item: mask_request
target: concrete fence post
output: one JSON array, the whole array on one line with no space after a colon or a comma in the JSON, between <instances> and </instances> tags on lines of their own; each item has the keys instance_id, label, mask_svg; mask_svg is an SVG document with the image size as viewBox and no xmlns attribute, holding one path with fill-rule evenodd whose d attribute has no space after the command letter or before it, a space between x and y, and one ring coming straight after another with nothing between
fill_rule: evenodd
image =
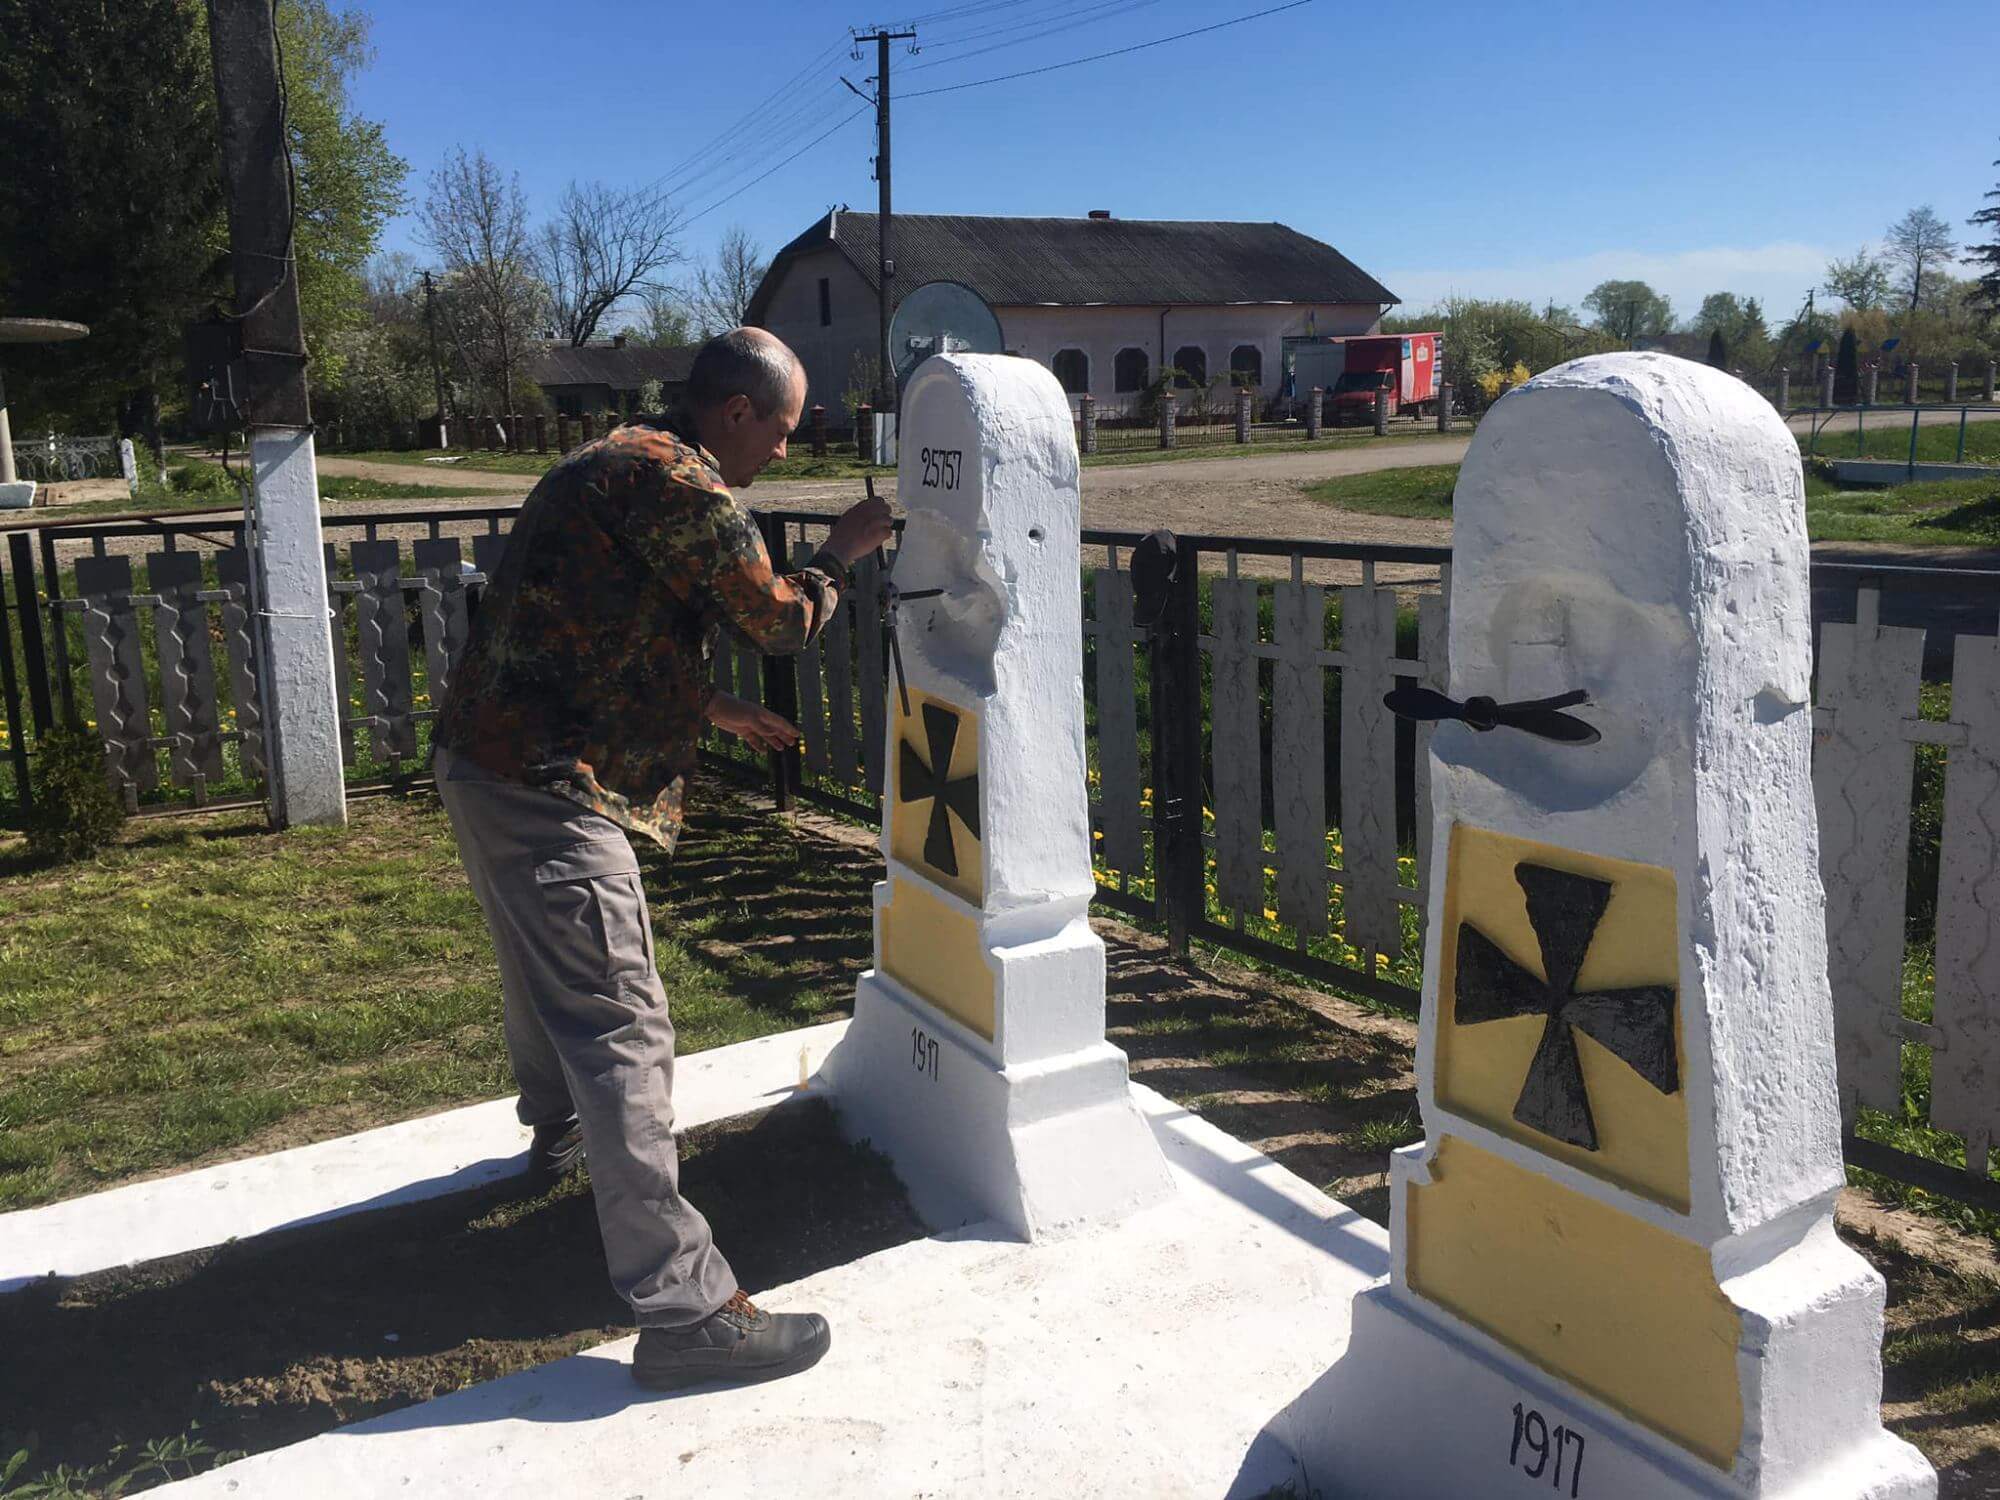
<instances>
[{"instance_id":1,"label":"concrete fence post","mask_svg":"<svg viewBox=\"0 0 2000 1500\"><path fill-rule=\"evenodd\" d=\"M1986 366L1984 386L1984 401L1990 404L1995 402L1996 396L1996 360L1989 359Z\"/></svg>"},{"instance_id":2,"label":"concrete fence post","mask_svg":"<svg viewBox=\"0 0 2000 1500\"><path fill-rule=\"evenodd\" d=\"M1252 392L1246 387L1238 387L1236 394L1236 443L1248 445L1251 439Z\"/></svg>"},{"instance_id":3,"label":"concrete fence post","mask_svg":"<svg viewBox=\"0 0 2000 1500\"><path fill-rule=\"evenodd\" d=\"M540 453L548 453L548 425L546 413L537 413L533 419L536 451Z\"/></svg>"},{"instance_id":4,"label":"concrete fence post","mask_svg":"<svg viewBox=\"0 0 2000 1500\"><path fill-rule=\"evenodd\" d=\"M1880 363L1870 362L1866 372L1865 404L1871 406L1877 403L1879 389Z\"/></svg>"},{"instance_id":5,"label":"concrete fence post","mask_svg":"<svg viewBox=\"0 0 2000 1500\"><path fill-rule=\"evenodd\" d=\"M874 409L872 403L861 403L856 411L855 437L857 456L864 462L869 462L874 450Z\"/></svg>"},{"instance_id":6,"label":"concrete fence post","mask_svg":"<svg viewBox=\"0 0 2000 1500\"><path fill-rule=\"evenodd\" d=\"M1790 404L1790 372L1788 367L1780 366L1777 372L1777 392L1775 406L1780 413L1786 412Z\"/></svg>"},{"instance_id":7,"label":"concrete fence post","mask_svg":"<svg viewBox=\"0 0 2000 1500\"><path fill-rule=\"evenodd\" d=\"M1159 401L1159 447L1165 451L1176 447L1176 435L1175 431L1177 396L1173 390L1169 389L1161 393Z\"/></svg>"},{"instance_id":8,"label":"concrete fence post","mask_svg":"<svg viewBox=\"0 0 2000 1500\"><path fill-rule=\"evenodd\" d=\"M1374 433L1379 436L1387 434L1388 408L1389 395L1385 389L1378 388L1374 395L1373 426Z\"/></svg>"},{"instance_id":9,"label":"concrete fence post","mask_svg":"<svg viewBox=\"0 0 2000 1500\"><path fill-rule=\"evenodd\" d=\"M1820 370L1818 378L1819 390L1819 406L1830 409L1833 405L1833 391L1835 380L1835 370L1830 366L1823 366Z\"/></svg>"},{"instance_id":10,"label":"concrete fence post","mask_svg":"<svg viewBox=\"0 0 2000 1500\"><path fill-rule=\"evenodd\" d=\"M595 434L594 429L595 423L593 414L587 411L580 415L580 424L581 442L586 444L594 440Z\"/></svg>"},{"instance_id":11,"label":"concrete fence post","mask_svg":"<svg viewBox=\"0 0 2000 1500\"><path fill-rule=\"evenodd\" d=\"M560 452L567 453L572 447L572 433L571 420L568 414L559 412L557 416L557 447Z\"/></svg>"},{"instance_id":12,"label":"concrete fence post","mask_svg":"<svg viewBox=\"0 0 2000 1500\"><path fill-rule=\"evenodd\" d=\"M1316 385L1310 389L1306 410L1306 428L1308 440L1317 440L1321 437L1323 422L1323 406L1324 388Z\"/></svg>"},{"instance_id":13,"label":"concrete fence post","mask_svg":"<svg viewBox=\"0 0 2000 1500\"><path fill-rule=\"evenodd\" d=\"M1094 454L1099 451L1098 436L1098 422L1095 398L1086 392L1079 399L1079 411L1081 434L1081 451L1085 454Z\"/></svg>"},{"instance_id":14,"label":"concrete fence post","mask_svg":"<svg viewBox=\"0 0 2000 1500\"><path fill-rule=\"evenodd\" d=\"M1918 402L1919 378L1919 363L1913 359L1906 365L1905 404L1915 406Z\"/></svg>"},{"instance_id":15,"label":"concrete fence post","mask_svg":"<svg viewBox=\"0 0 2000 1500\"><path fill-rule=\"evenodd\" d=\"M1947 365L1946 374L1945 399L1946 404L1956 404L1958 400L1958 382L1959 366L1955 360Z\"/></svg>"},{"instance_id":16,"label":"concrete fence post","mask_svg":"<svg viewBox=\"0 0 2000 1500\"><path fill-rule=\"evenodd\" d=\"M814 457L826 457L828 453L828 439L825 407L821 404L815 404L810 411L810 451Z\"/></svg>"}]
</instances>

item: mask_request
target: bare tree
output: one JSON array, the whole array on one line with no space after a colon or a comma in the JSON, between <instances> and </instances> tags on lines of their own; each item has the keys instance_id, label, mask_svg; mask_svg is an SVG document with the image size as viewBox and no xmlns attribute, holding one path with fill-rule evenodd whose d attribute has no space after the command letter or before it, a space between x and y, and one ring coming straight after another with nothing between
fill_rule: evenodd
<instances>
[{"instance_id":1,"label":"bare tree","mask_svg":"<svg viewBox=\"0 0 2000 1500\"><path fill-rule=\"evenodd\" d=\"M532 265L525 200L517 176L505 179L481 150L469 155L460 147L430 175L427 197L420 211L423 237L444 262L455 304L465 312L453 334L499 395L502 413L513 411L515 379L545 309L545 295Z\"/></svg>"},{"instance_id":2,"label":"bare tree","mask_svg":"<svg viewBox=\"0 0 2000 1500\"><path fill-rule=\"evenodd\" d=\"M640 306L636 317L628 316L623 332L636 343L655 348L685 346L696 342L698 337L693 314L684 291L668 286L648 286L638 292Z\"/></svg>"},{"instance_id":3,"label":"bare tree","mask_svg":"<svg viewBox=\"0 0 2000 1500\"><path fill-rule=\"evenodd\" d=\"M1954 259L1957 245L1948 226L1928 204L1911 210L1887 230L1886 259L1901 270L1896 290L1909 296L1908 308L1912 313L1919 307L1928 289L1925 278L1927 272L1935 272Z\"/></svg>"},{"instance_id":4,"label":"bare tree","mask_svg":"<svg viewBox=\"0 0 2000 1500\"><path fill-rule=\"evenodd\" d=\"M583 186L571 182L552 220L543 226L533 245L537 268L548 293L551 313L559 334L573 346L582 346L594 335L602 319L627 297L655 283L656 274L680 258L676 242L682 216L665 196L647 189L620 191L598 182Z\"/></svg>"},{"instance_id":5,"label":"bare tree","mask_svg":"<svg viewBox=\"0 0 2000 1500\"><path fill-rule=\"evenodd\" d=\"M689 299L694 317L702 333L712 336L742 325L746 317L748 305L769 266L757 244L740 225L733 225L723 234L711 264L698 268Z\"/></svg>"}]
</instances>

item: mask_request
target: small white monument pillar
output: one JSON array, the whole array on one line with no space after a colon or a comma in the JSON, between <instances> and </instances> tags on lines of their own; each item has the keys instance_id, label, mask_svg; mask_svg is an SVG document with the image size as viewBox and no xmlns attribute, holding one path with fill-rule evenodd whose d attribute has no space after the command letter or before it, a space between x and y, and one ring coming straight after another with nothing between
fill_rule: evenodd
<instances>
[{"instance_id":1,"label":"small white monument pillar","mask_svg":"<svg viewBox=\"0 0 2000 1500\"><path fill-rule=\"evenodd\" d=\"M1502 400L1480 426L1458 481L1450 607L1450 697L1516 701L1587 689L1590 703L1569 711L1602 732L1594 745L1446 721L1431 740L1434 839L1418 1082L1428 1139L1393 1159L1391 1280L1357 1299L1349 1348L1321 1386L1304 1454L1310 1485L1329 1496L1791 1497L1830 1500L1934 1495L1930 1466L1879 1422L1883 1282L1833 1231L1834 1198L1843 1181L1810 754L1808 556L1798 447L1777 414L1738 380L1668 355L1614 353L1559 366Z\"/></svg>"},{"instance_id":2,"label":"small white monument pillar","mask_svg":"<svg viewBox=\"0 0 2000 1500\"><path fill-rule=\"evenodd\" d=\"M1035 363L1001 356L946 354L928 359L907 382L901 403L898 496L908 518L892 573L898 590L942 592L897 607L903 690L891 672L882 843L888 873L875 892L875 965L858 980L854 1022L824 1066L845 1128L891 1157L920 1215L939 1229L988 1218L1027 1238L1070 1224L1117 1216L1168 1195L1171 1181L1156 1143L1130 1097L1126 1055L1105 1040L1105 950L1087 921L1093 890L1086 795L1081 637L1079 465L1068 404L1055 378Z\"/></svg>"}]
</instances>

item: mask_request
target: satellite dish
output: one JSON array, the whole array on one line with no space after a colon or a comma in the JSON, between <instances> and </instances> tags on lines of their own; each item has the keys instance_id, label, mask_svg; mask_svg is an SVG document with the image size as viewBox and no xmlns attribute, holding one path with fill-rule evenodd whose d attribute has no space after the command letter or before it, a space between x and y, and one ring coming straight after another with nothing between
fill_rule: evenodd
<instances>
[{"instance_id":1,"label":"satellite dish","mask_svg":"<svg viewBox=\"0 0 2000 1500\"><path fill-rule=\"evenodd\" d=\"M1000 324L991 307L970 287L952 280L936 280L919 285L903 298L893 317L890 330L890 355L899 392L917 366L933 354L962 352L994 354L1004 353Z\"/></svg>"}]
</instances>

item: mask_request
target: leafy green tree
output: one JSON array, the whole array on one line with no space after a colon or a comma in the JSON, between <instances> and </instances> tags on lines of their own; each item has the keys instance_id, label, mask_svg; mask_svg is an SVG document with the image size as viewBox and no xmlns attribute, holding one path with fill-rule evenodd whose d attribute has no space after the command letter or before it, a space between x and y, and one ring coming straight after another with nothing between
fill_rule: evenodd
<instances>
[{"instance_id":1,"label":"leafy green tree","mask_svg":"<svg viewBox=\"0 0 2000 1500\"><path fill-rule=\"evenodd\" d=\"M1891 289L1888 264L1863 246L1849 259L1834 259L1827 264L1824 274L1824 290L1858 312L1872 311L1884 307Z\"/></svg>"},{"instance_id":2,"label":"leafy green tree","mask_svg":"<svg viewBox=\"0 0 2000 1500\"><path fill-rule=\"evenodd\" d=\"M1583 308L1592 315L1598 328L1628 345L1638 337L1666 332L1673 324L1673 315L1670 300L1641 280L1610 280L1598 284L1583 300Z\"/></svg>"},{"instance_id":3,"label":"leafy green tree","mask_svg":"<svg viewBox=\"0 0 2000 1500\"><path fill-rule=\"evenodd\" d=\"M11 392L21 425L118 424L121 431L143 435L157 448L161 392L178 387L184 327L227 290L226 267L219 255L222 200L213 88L200 0L44 0L10 7L0 54L0 97L6 101L5 165L0 170L0 308L11 314L70 319L89 324L92 335L78 344L7 350Z\"/></svg>"},{"instance_id":4,"label":"leafy green tree","mask_svg":"<svg viewBox=\"0 0 2000 1500\"><path fill-rule=\"evenodd\" d=\"M1979 210L1968 221L1969 225L1991 235L1991 239L1983 243L1966 246L1965 260L1985 268L1977 276L1977 289L1972 295L1982 321L1990 324L2000 312L2000 184L1983 195L1990 205ZM2000 168L2000 160L1992 164Z\"/></svg>"},{"instance_id":5,"label":"leafy green tree","mask_svg":"<svg viewBox=\"0 0 2000 1500\"><path fill-rule=\"evenodd\" d=\"M1859 399L1859 376L1858 343L1855 331L1851 326L1844 329L1836 351L1833 396L1835 405L1855 405Z\"/></svg>"}]
</instances>

